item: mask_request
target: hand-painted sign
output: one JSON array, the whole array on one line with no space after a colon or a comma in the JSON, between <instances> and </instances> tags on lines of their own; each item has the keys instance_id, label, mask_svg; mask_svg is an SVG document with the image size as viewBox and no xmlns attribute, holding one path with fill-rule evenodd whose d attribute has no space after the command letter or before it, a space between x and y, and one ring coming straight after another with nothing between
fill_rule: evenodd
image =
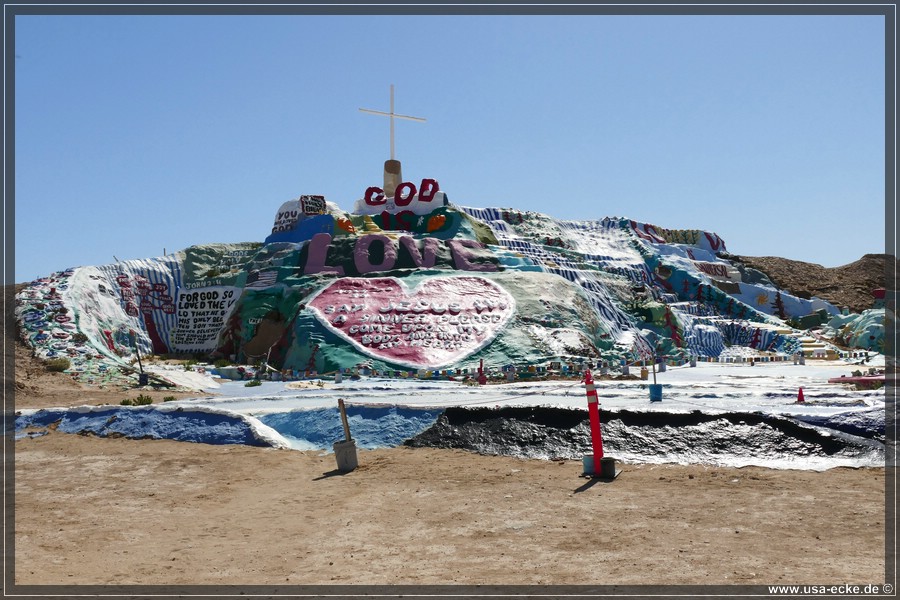
<instances>
[{"instance_id":1,"label":"hand-painted sign","mask_svg":"<svg viewBox=\"0 0 900 600\"><path fill-rule=\"evenodd\" d=\"M726 250L724 241L715 233L696 230L674 230L657 227L650 224L640 223L630 220L630 227L638 237L657 244L676 243L694 245L714 253Z\"/></svg>"},{"instance_id":2,"label":"hand-painted sign","mask_svg":"<svg viewBox=\"0 0 900 600\"><path fill-rule=\"evenodd\" d=\"M325 214L327 211L325 197L321 195L300 195L300 205L302 214L310 216Z\"/></svg>"},{"instance_id":3,"label":"hand-painted sign","mask_svg":"<svg viewBox=\"0 0 900 600\"><path fill-rule=\"evenodd\" d=\"M692 261L695 267L699 270L713 278L736 282L741 282L741 276L740 271L734 267L725 263L718 263L699 261Z\"/></svg>"},{"instance_id":4,"label":"hand-painted sign","mask_svg":"<svg viewBox=\"0 0 900 600\"><path fill-rule=\"evenodd\" d=\"M410 291L402 280L394 278L344 278L334 281L306 304L320 322L362 352L374 358L413 368L434 368L452 364L481 349L492 341L514 313L515 301L508 292L495 283L482 277L462 276L429 278Z\"/></svg>"},{"instance_id":5,"label":"hand-painted sign","mask_svg":"<svg viewBox=\"0 0 900 600\"><path fill-rule=\"evenodd\" d=\"M181 351L211 351L215 349L218 336L223 329L240 293L240 288L229 286L220 286L189 290L179 290L177 305L177 320L175 328L171 331L170 342L173 349Z\"/></svg>"},{"instance_id":6,"label":"hand-painted sign","mask_svg":"<svg viewBox=\"0 0 900 600\"><path fill-rule=\"evenodd\" d=\"M291 230L296 226L297 222L308 216L321 215L327 212L326 202L324 196L318 195L302 195L299 199L293 200L284 203L277 211L271 234Z\"/></svg>"},{"instance_id":7,"label":"hand-painted sign","mask_svg":"<svg viewBox=\"0 0 900 600\"><path fill-rule=\"evenodd\" d=\"M163 282L151 283L145 275L134 274L132 278L124 272L118 274L115 279L120 291L122 300L126 314L131 317L141 316L150 339L155 353L163 354L167 352L168 348L161 335L154 317L154 311L161 311L167 315L175 314L176 306L169 292L169 286Z\"/></svg>"}]
</instances>

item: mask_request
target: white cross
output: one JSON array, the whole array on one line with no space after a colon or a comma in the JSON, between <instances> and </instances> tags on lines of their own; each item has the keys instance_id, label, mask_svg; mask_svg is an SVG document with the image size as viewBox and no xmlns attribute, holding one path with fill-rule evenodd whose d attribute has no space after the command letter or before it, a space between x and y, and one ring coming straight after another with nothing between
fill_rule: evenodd
<instances>
[{"instance_id":1,"label":"white cross","mask_svg":"<svg viewBox=\"0 0 900 600\"><path fill-rule=\"evenodd\" d=\"M360 108L359 110L363 112L390 117L390 159L395 160L394 125L394 118L399 118L422 122L426 122L426 119L404 115L394 113L394 85L391 83L390 90L390 113Z\"/></svg>"}]
</instances>

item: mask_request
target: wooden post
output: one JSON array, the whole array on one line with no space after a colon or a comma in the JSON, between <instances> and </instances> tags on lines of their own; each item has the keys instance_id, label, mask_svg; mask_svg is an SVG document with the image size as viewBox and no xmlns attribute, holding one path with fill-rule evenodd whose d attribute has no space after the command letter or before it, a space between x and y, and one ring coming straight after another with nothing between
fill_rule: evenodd
<instances>
[{"instance_id":1,"label":"wooden post","mask_svg":"<svg viewBox=\"0 0 900 600\"><path fill-rule=\"evenodd\" d=\"M138 362L141 374L143 374L143 369L140 355L137 343L136 334L133 329L129 331L134 350L137 357Z\"/></svg>"},{"instance_id":2,"label":"wooden post","mask_svg":"<svg viewBox=\"0 0 900 600\"><path fill-rule=\"evenodd\" d=\"M351 436L343 398L338 398L338 404L341 418L345 435L345 441L349 441L352 439Z\"/></svg>"}]
</instances>

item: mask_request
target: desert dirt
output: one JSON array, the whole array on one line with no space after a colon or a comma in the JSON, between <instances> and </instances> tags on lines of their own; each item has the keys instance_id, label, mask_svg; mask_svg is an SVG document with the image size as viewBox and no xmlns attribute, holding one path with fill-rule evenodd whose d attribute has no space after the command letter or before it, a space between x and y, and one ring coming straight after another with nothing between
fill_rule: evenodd
<instances>
[{"instance_id":1,"label":"desert dirt","mask_svg":"<svg viewBox=\"0 0 900 600\"><path fill-rule=\"evenodd\" d=\"M358 452L360 467L346 475L337 472L334 454L153 440L107 439L54 432L15 441L15 584L119 584L132 585L195 584L273 585L354 584L867 584L884 582L884 469L834 469L824 472L705 466L618 464L623 471L614 482L581 478L581 461L551 461L485 456L457 450L399 448ZM45 372L17 346L17 408L112 403L139 393L82 387L62 375Z\"/></svg>"}]
</instances>

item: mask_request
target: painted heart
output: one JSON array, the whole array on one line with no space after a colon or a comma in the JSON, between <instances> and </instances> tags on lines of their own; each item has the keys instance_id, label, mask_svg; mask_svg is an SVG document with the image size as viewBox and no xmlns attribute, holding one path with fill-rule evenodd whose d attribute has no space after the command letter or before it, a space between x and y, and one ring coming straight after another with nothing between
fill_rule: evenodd
<instances>
[{"instance_id":1,"label":"painted heart","mask_svg":"<svg viewBox=\"0 0 900 600\"><path fill-rule=\"evenodd\" d=\"M486 278L474 276L428 278L411 291L404 281L396 278L342 278L336 280L316 294L306 305L321 323L366 355L394 364L415 368L437 368L453 364L487 346L503 328L515 312L515 299L503 288Z\"/></svg>"}]
</instances>

